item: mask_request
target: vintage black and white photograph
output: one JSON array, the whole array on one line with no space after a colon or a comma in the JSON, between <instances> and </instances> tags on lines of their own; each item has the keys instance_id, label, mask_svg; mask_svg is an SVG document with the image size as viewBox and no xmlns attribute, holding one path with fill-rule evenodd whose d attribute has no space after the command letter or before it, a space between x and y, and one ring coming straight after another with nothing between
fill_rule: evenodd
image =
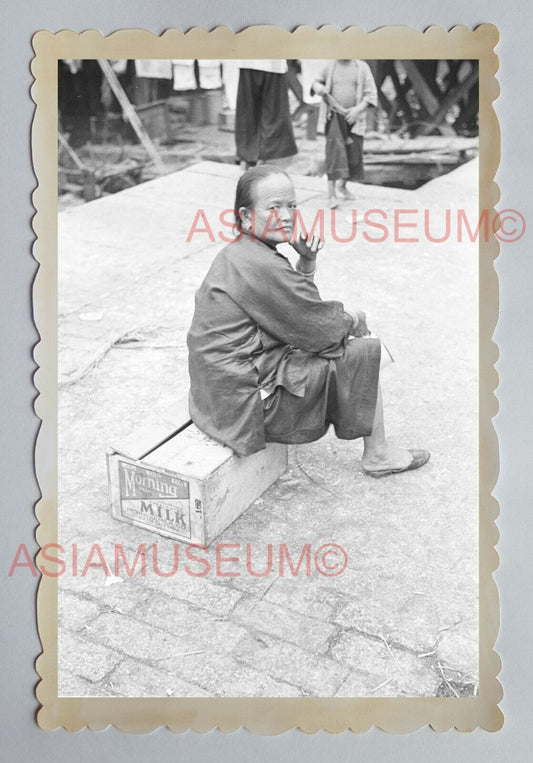
<instances>
[{"instance_id":1,"label":"vintage black and white photograph","mask_svg":"<svg viewBox=\"0 0 533 763\"><path fill-rule=\"evenodd\" d=\"M488 235L488 220L479 210L479 68L477 59L356 58L347 59L145 59L62 58L57 61L58 239L57 279L58 545L45 551L58 585L58 697L469 698L479 695L479 248Z\"/></svg>"}]
</instances>

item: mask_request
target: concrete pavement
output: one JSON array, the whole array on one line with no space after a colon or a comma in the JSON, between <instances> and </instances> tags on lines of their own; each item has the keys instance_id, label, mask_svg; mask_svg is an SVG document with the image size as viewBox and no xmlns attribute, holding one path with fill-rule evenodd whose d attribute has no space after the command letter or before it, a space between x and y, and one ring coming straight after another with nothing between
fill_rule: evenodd
<instances>
[{"instance_id":1,"label":"concrete pavement","mask_svg":"<svg viewBox=\"0 0 533 763\"><path fill-rule=\"evenodd\" d=\"M416 191L353 185L356 200L337 209L335 235L350 239L352 208L357 208L358 234L345 244L334 240L326 210L326 240L316 280L324 298L336 298L366 310L370 327L385 341L397 362L382 373L386 423L393 442L432 450L432 460L422 471L379 481L366 478L359 468L361 444L336 440L332 433L316 443L291 448L289 471L215 541L235 545L220 552L239 561L221 563L219 571L240 573L234 576L217 576L215 548L204 554L211 567L203 578L187 573L185 547L180 543L177 573L162 577L153 570L153 543L157 543L158 570L170 572L176 559L173 542L112 520L108 505L105 449L143 422L159 419L188 386L185 336L192 314L194 293L222 242L218 235L220 210L232 209L237 167L207 162L59 214L59 541L65 549L66 573L59 578L59 692L71 696L398 696L468 695L476 690L478 606L477 246L452 234L444 243L394 241L394 209L410 209L399 221L422 223L427 209L434 239L444 231L446 208L451 210L452 229L459 208L476 220L477 162L472 162ZM325 179L295 177L303 219L311 221L326 202ZM328 578L314 556L325 544L339 544L346 554L346 570ZM121 562L114 576L115 545L120 544L130 565L141 543L147 544L145 576L139 566L130 578ZM308 546L312 564L293 577L286 563L279 573L283 544L294 565ZM384 237L383 230L362 221L363 211L374 208L389 234L380 244L363 238ZM190 230L200 209L215 234ZM249 545L254 571L267 571L263 578L250 575L245 562ZM415 238L415 229L404 227L396 238ZM73 574L72 546L77 546L77 574ZM272 569L268 571L268 546L272 546Z\"/></svg>"}]
</instances>

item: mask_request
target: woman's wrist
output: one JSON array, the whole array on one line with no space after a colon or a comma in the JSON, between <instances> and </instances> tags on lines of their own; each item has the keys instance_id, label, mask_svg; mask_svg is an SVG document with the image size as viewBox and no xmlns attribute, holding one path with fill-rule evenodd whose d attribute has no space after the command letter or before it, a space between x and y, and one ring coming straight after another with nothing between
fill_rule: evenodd
<instances>
[{"instance_id":1,"label":"woman's wrist","mask_svg":"<svg viewBox=\"0 0 533 763\"><path fill-rule=\"evenodd\" d=\"M315 274L317 269L317 261L315 257L315 259L305 258L300 256L297 262L296 266L296 270L303 275L307 276L311 276Z\"/></svg>"},{"instance_id":2,"label":"woman's wrist","mask_svg":"<svg viewBox=\"0 0 533 763\"><path fill-rule=\"evenodd\" d=\"M357 313L353 311L349 311L345 309L345 313L352 319L352 325L350 331L354 331L358 325L359 323L359 317Z\"/></svg>"}]
</instances>

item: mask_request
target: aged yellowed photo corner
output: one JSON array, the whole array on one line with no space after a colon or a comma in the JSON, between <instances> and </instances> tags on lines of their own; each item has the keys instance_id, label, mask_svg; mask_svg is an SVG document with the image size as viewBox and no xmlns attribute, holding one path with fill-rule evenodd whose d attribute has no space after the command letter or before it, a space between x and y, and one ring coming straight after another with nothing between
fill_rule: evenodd
<instances>
[{"instance_id":1,"label":"aged yellowed photo corner","mask_svg":"<svg viewBox=\"0 0 533 763\"><path fill-rule=\"evenodd\" d=\"M499 600L495 582L498 502L491 495L498 476L498 445L491 418L497 412L494 330L498 313L498 188L494 181L500 154L499 126L493 106L498 94L497 28L487 23L478 27L349 29L300 27L291 32L270 26L165 31L161 36L143 30L35 32L32 152L36 180L33 254L39 265L32 296L40 340L35 349L38 433L34 463L42 497L37 505L38 628L43 650L36 660L39 726L45 730L117 727L126 732L247 729L258 734L379 729L402 734L419 728L497 731L503 723L498 654ZM270 380L259 360L282 346L285 373ZM226 310L231 308L257 328L236 343ZM235 382L218 387L206 358L218 358L217 373L227 373L230 344ZM311 410L307 401L316 369L327 374L327 388ZM354 358L353 396L343 402L345 358ZM283 216L288 204L290 220L255 237L255 224ZM379 420L378 372L383 398L386 441ZM240 387L251 379L252 393L241 411ZM340 345L325 339L344 320ZM301 422L321 409L322 425ZM247 360L241 346L258 341Z\"/></svg>"}]
</instances>

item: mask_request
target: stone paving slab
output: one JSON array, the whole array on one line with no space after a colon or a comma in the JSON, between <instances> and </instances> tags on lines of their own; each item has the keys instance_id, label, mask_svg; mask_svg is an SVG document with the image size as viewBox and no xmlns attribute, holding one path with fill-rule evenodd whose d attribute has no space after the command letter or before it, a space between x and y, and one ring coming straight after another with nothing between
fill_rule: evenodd
<instances>
[{"instance_id":1,"label":"stone paving slab","mask_svg":"<svg viewBox=\"0 0 533 763\"><path fill-rule=\"evenodd\" d=\"M114 696L118 695L126 697L132 697L136 696L145 697L177 696L186 697L206 697L211 696L208 692L195 685L181 679L167 671L142 664L135 660L127 659L118 666L109 676L107 680L108 685Z\"/></svg>"},{"instance_id":2,"label":"stone paving slab","mask_svg":"<svg viewBox=\"0 0 533 763\"><path fill-rule=\"evenodd\" d=\"M336 632L335 625L299 614L267 601L250 597L239 602L232 616L236 620L254 632L268 634L288 643L294 644L317 653L325 653L329 647L329 640Z\"/></svg>"},{"instance_id":3,"label":"stone paving slab","mask_svg":"<svg viewBox=\"0 0 533 763\"><path fill-rule=\"evenodd\" d=\"M385 639L371 639L359 633L343 632L331 650L331 656L340 662L352 665L354 669L337 692L337 696L372 696L375 692L379 696L435 696L439 680L431 665L430 658L421 658L409 652L390 646ZM371 686L372 681L375 681L374 692Z\"/></svg>"},{"instance_id":4,"label":"stone paving slab","mask_svg":"<svg viewBox=\"0 0 533 763\"><path fill-rule=\"evenodd\" d=\"M69 676L68 680L73 684L73 675L96 683L102 681L109 672L121 662L122 654L111 648L92 643L63 629L59 634L58 651L65 665L69 665L69 670L63 670L60 663L60 677L59 686L62 686L62 674Z\"/></svg>"},{"instance_id":5,"label":"stone paving slab","mask_svg":"<svg viewBox=\"0 0 533 763\"><path fill-rule=\"evenodd\" d=\"M212 651L204 654L171 657L161 662L161 667L165 669L169 675L177 675L198 684L212 696L239 697L257 696L268 697L296 697L304 695L297 682L293 684L291 678L297 679L297 677L280 672L274 677L260 665L253 662L246 664L246 660L239 659L239 655L227 656Z\"/></svg>"},{"instance_id":6,"label":"stone paving slab","mask_svg":"<svg viewBox=\"0 0 533 763\"><path fill-rule=\"evenodd\" d=\"M349 673L346 667L326 656L322 656L318 659L316 654L295 645L285 642L281 642L266 635L256 636L249 635L243 638L236 646L233 653L236 658L264 672L278 680L284 680L301 687L305 694L320 696L333 696Z\"/></svg>"},{"instance_id":7,"label":"stone paving slab","mask_svg":"<svg viewBox=\"0 0 533 763\"><path fill-rule=\"evenodd\" d=\"M227 620L220 612L214 611L208 600L197 599L196 604L202 608L198 609L189 604L166 595L157 595L150 598L143 607L137 609L135 616L142 621L157 623L159 628L167 631L188 644L188 651L211 649L221 654L230 652L235 644L247 633L244 628L232 621ZM240 618L236 618L238 624Z\"/></svg>"}]
</instances>

